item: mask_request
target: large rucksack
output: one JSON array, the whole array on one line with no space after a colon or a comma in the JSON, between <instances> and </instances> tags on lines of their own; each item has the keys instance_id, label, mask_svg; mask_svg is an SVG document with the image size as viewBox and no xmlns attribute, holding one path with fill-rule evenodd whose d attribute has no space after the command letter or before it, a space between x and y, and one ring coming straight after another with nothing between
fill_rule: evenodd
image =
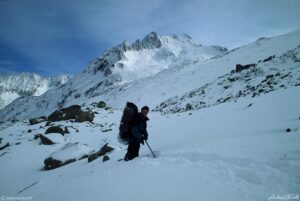
<instances>
[{"instance_id":1,"label":"large rucksack","mask_svg":"<svg viewBox=\"0 0 300 201\"><path fill-rule=\"evenodd\" d=\"M132 134L131 133L131 129L134 124L137 123L138 119L138 110L137 106L133 103L129 102L127 102L126 106L123 111L123 115L122 116L119 128L119 133L118 138L119 142L125 145L127 145Z\"/></svg>"}]
</instances>

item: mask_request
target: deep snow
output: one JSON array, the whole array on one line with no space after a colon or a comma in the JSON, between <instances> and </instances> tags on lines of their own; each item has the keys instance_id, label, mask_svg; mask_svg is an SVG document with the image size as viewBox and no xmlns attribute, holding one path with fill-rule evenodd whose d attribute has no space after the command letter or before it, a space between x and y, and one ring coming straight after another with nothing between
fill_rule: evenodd
<instances>
[{"instance_id":1,"label":"deep snow","mask_svg":"<svg viewBox=\"0 0 300 201\"><path fill-rule=\"evenodd\" d=\"M78 141L95 149L107 142L116 149L109 155L110 160L103 163L101 158L89 163L84 159L51 171L42 171L43 161L50 153L58 149L63 145L39 145L37 140L33 140L34 134L44 132L43 123L31 126L26 123L20 122L1 131L1 137L13 145L1 152L1 163L0 180L1 195L8 196L32 196L33 200L152 200L266 200L273 195L300 194L300 158L299 105L300 91L298 86L288 89L283 89L254 99L249 97L239 99L237 102L224 103L213 107L185 113L162 115L155 112L149 113L149 144L158 156L155 160L145 145L141 147L140 158L129 162L118 161L126 152L125 147L117 142L117 126L121 114L120 110L107 111L102 109L96 109L99 113L94 121L98 124L83 123L59 122L63 126L71 125L79 130L69 129L71 133L67 134L66 141ZM102 132L100 125L113 124L112 131ZM17 194L20 190L34 183L36 184L21 193ZM33 133L27 133L28 128L32 129ZM286 132L286 128L291 128L292 132ZM21 141L20 145L14 144Z\"/></svg>"},{"instance_id":2,"label":"deep snow","mask_svg":"<svg viewBox=\"0 0 300 201\"><path fill-rule=\"evenodd\" d=\"M0 112L0 116L4 120L17 118L22 121L11 120L0 123L0 149L8 142L10 146L0 150L0 194L4 200L14 196L28 197L33 200L49 201L56 200L96 200L113 201L128 200L135 201L160 200L164 201L199 200L213 201L220 200L238 201L243 200L274 200L289 196L299 200L300 190L300 125L300 76L299 64L300 58L300 30L277 37L261 39L225 54L205 57L206 50L198 55L194 48L208 48L194 45L188 36L174 36L167 41L176 40L176 43L161 43L165 38L152 33L142 41L129 45L124 43L119 47L128 49L121 54L126 57L116 62L124 62L123 70L113 68L116 76L107 77L104 73L94 72L100 67L92 62L88 68L61 87L51 90L39 97L26 97L15 101ZM146 146L141 146L140 157L130 162L118 161L126 154L126 147L117 141L118 128L124 106L127 100L133 101L140 107L147 105L156 110L149 113L149 143L158 157L154 159ZM57 133L44 135L56 142L52 145L42 145L39 139L34 140L36 134L44 134L48 127L45 122L29 126L27 118L50 114L56 108L79 103L97 113L93 122L78 123L73 121L60 121L51 124L67 127L70 133L63 136ZM106 143L115 149L106 155L111 159L103 163L103 156L89 163L87 158L82 159L53 170L45 171L43 161L50 156L66 160L74 157L79 160L82 155L98 150ZM238 63L243 64L255 63L257 66L241 72L231 72ZM104 99L110 108L101 109L90 104ZM164 47L171 51L171 60L163 60ZM106 80L115 81L112 85L102 85ZM205 101L205 107L197 107L200 101ZM141 75L150 66L155 66L150 70ZM187 104L192 105L191 109L185 110ZM143 71L135 69L138 63ZM119 51L118 47L109 51ZM271 56L271 60L263 61ZM176 47L179 43L180 52ZM142 48L135 52L135 48Z\"/></svg>"}]
</instances>

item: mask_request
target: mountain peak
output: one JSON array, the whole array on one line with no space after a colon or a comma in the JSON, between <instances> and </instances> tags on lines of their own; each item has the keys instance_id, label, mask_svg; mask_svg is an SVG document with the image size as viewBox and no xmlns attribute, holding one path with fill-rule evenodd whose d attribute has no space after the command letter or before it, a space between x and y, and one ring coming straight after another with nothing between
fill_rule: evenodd
<instances>
[{"instance_id":1,"label":"mountain peak","mask_svg":"<svg viewBox=\"0 0 300 201\"><path fill-rule=\"evenodd\" d=\"M231 77L225 79L224 76L239 76L242 74L234 74L230 73L236 64L257 64L258 66L253 73L259 74L260 78L264 79L269 72L259 71L264 68L278 61L294 63L298 61L293 55L299 55L299 47L296 51L292 49L299 46L299 37L300 33L297 32L275 37L263 41L258 45L254 42L229 52L224 48L217 46L212 46L198 45L187 42L182 42L169 36L161 36L154 32L150 32L143 40L136 40L133 44L121 43L121 45L106 50L101 55L91 62L89 66L81 73L72 78L67 84L49 91L44 96L16 100L14 103L0 111L0 119L6 119L15 118L22 119L30 117L35 117L44 115L64 106L68 106L74 104L88 104L100 100L108 101L114 107L122 107L124 103L129 100L143 105L146 104L153 108L159 104L164 103L175 103L186 92L190 95L190 91L199 87L199 94L205 94L208 99L208 89L202 92L202 86L206 86L207 83L224 83L224 90L231 93L231 89L238 89L244 92L248 85L229 88L235 83L239 84L242 83L250 85L252 79L248 78L239 78L241 82L233 82ZM209 99L204 102L211 103L225 99L230 94L221 94L222 99ZM162 46L158 48L146 49L146 44L150 45L156 42ZM189 40L190 36L182 34L183 35L174 35L172 37ZM274 62L262 62L271 56L276 55ZM182 102L182 108L186 108L185 102ZM232 92L229 97L237 97ZM218 90L221 88L217 86L212 88ZM286 72L279 73L286 77ZM273 69L280 68L280 66L274 66ZM271 69L270 73L274 73L276 71ZM132 48L128 50L120 47ZM258 80L253 78L254 82ZM25 84L21 86L29 86Z\"/></svg>"},{"instance_id":2,"label":"mountain peak","mask_svg":"<svg viewBox=\"0 0 300 201\"><path fill-rule=\"evenodd\" d=\"M173 34L172 37L174 39L179 40L183 42L191 42L192 40L192 38L187 34Z\"/></svg>"},{"instance_id":3,"label":"mountain peak","mask_svg":"<svg viewBox=\"0 0 300 201\"><path fill-rule=\"evenodd\" d=\"M153 31L151 32L144 37L144 39L147 38L158 38L159 36L159 34Z\"/></svg>"},{"instance_id":4,"label":"mountain peak","mask_svg":"<svg viewBox=\"0 0 300 201\"><path fill-rule=\"evenodd\" d=\"M144 37L142 41L141 42L145 49L146 48L150 48L148 49L156 48L160 48L162 44L162 43L160 35L155 32L152 32L150 33Z\"/></svg>"},{"instance_id":5,"label":"mountain peak","mask_svg":"<svg viewBox=\"0 0 300 201\"><path fill-rule=\"evenodd\" d=\"M191 37L186 34L174 34L171 36L162 36L153 31L148 34L141 40L137 39L134 43L130 44L125 41L118 45L109 49L105 50L100 56L90 63L88 67L83 71L94 75L100 72L106 77L110 76L113 73L114 69L119 68L123 69L124 66L128 65L132 66L137 61L136 65L141 67L141 63L145 63L146 60L150 63L156 62L155 66L159 63L165 61L167 56L170 60L168 61L171 62L172 61L171 56L175 60L180 57L189 60L201 60L211 58L217 55L223 54L228 49L222 48L208 47L194 44ZM156 48L153 52L141 53L142 50L151 50ZM160 68L167 68L161 66L169 66L160 64L159 64ZM136 69L136 67L132 67L134 68L129 69ZM140 59L143 57L145 59Z\"/></svg>"}]
</instances>

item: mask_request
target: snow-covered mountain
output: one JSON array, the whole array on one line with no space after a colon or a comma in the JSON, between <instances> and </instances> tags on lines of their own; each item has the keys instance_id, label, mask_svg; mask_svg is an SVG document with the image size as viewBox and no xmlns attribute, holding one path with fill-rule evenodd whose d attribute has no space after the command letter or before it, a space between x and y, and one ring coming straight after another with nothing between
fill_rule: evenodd
<instances>
[{"instance_id":1,"label":"snow-covered mountain","mask_svg":"<svg viewBox=\"0 0 300 201\"><path fill-rule=\"evenodd\" d=\"M283 35L267 38L261 38L254 42L230 51L220 47L207 47L194 44L188 36L184 35L169 37L151 33L142 40L131 44L124 43L108 50L92 61L82 72L59 87L48 91L41 96L19 98L0 111L0 155L0 185L1 199L10 200L15 199L48 201L57 200L123 200L142 201L160 200L185 201L203 200L210 201L223 200L238 201L299 199L300 185L300 125L300 30ZM149 135L148 142L158 158L153 157L147 146L141 146L140 156L132 161L120 161L125 155L127 147L119 143L117 139L122 111L126 101L133 101L140 108L147 104L152 110L149 114L148 131ZM63 108L74 104L81 104L83 109L95 112L93 121L77 122L73 119L56 121L42 117L28 122L28 118L48 115L58 108ZM99 104L93 104L103 100L109 105ZM54 114L66 117L62 111ZM90 157L95 155L100 157L92 161Z\"/></svg>"},{"instance_id":2,"label":"snow-covered mountain","mask_svg":"<svg viewBox=\"0 0 300 201\"><path fill-rule=\"evenodd\" d=\"M138 40L130 45L125 42L104 52L90 63L83 71L58 88L51 90L39 97L24 97L15 101L0 112L0 119L11 119L15 118L22 119L46 115L59 108L75 104L89 104L103 100L115 107L122 108L126 101L130 100L139 104L146 104L160 111L160 104L165 105L165 101L183 96L192 91L215 83L220 89L213 87L213 93L208 94L206 102L200 96L197 104L194 99L192 105L196 105L203 101L206 105L215 105L219 99L235 96L248 85L257 85L256 82L264 80L265 76L270 73L281 72L288 66L295 67L291 72L297 74L297 58L299 46L300 30L283 35L269 38L262 38L252 43L228 52L226 48L218 47L209 47L194 44L188 35L161 36L153 32L149 34L142 40ZM250 81L244 82L231 82L226 79L239 74L228 74L239 64L251 64L252 62L258 66L253 70L259 72L249 75L255 82ZM263 62L266 58L275 55L273 59ZM297 76L293 76L294 82L296 82ZM238 87L228 87L224 89L225 85ZM232 88L236 91L231 92Z\"/></svg>"},{"instance_id":3,"label":"snow-covered mountain","mask_svg":"<svg viewBox=\"0 0 300 201\"><path fill-rule=\"evenodd\" d=\"M207 47L202 45L198 45L192 42L192 40L189 36L185 34L169 36L161 36L154 32L150 32L143 40L137 40L133 43L131 45L125 42L113 48L107 50L102 53L101 56L92 61L84 71L95 75L98 71L103 72L106 76L111 75L117 79L113 81L121 82L118 84L123 84L140 78L149 76L171 67L175 65L190 61L191 60L204 61L216 56L222 55L227 52L226 48L217 46Z\"/></svg>"},{"instance_id":4,"label":"snow-covered mountain","mask_svg":"<svg viewBox=\"0 0 300 201\"><path fill-rule=\"evenodd\" d=\"M227 52L227 48L216 46L209 47L202 45L198 45L192 42L191 38L187 35L161 36L154 32L150 32L144 39L135 41L131 45L125 42L117 46L104 51L100 56L91 61L83 71L71 79L62 86L57 89L50 90L41 96L37 97L23 97L17 100L11 105L0 112L0 118L6 119L13 118L21 119L48 114L58 108L69 106L67 105L90 103L92 99L101 99L101 95L109 91L113 92L121 86L125 87L134 81L140 80L164 71L175 71L180 67L193 63L204 63L215 57L220 56ZM115 97L109 97L110 100L117 98ZM140 88L141 84L136 87ZM130 99L134 97L127 97Z\"/></svg>"},{"instance_id":5,"label":"snow-covered mountain","mask_svg":"<svg viewBox=\"0 0 300 201\"><path fill-rule=\"evenodd\" d=\"M3 108L14 100L20 97L29 96L40 96L48 90L59 86L63 84L68 81L69 77L64 75L54 77L50 77L46 78L34 73L22 73L17 75L12 75L0 76L0 109Z\"/></svg>"}]
</instances>

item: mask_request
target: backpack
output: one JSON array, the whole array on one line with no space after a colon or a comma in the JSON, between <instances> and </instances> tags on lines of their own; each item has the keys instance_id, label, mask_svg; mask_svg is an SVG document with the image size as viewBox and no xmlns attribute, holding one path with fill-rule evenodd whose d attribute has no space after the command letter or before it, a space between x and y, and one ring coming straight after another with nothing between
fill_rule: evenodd
<instances>
[{"instance_id":1,"label":"backpack","mask_svg":"<svg viewBox=\"0 0 300 201\"><path fill-rule=\"evenodd\" d=\"M138 110L137 106L134 103L128 102L127 101L126 106L123 111L123 113L120 124L119 129L118 141L123 144L126 145L129 143L129 140L131 136L131 129L133 125L137 123L138 119Z\"/></svg>"}]
</instances>

